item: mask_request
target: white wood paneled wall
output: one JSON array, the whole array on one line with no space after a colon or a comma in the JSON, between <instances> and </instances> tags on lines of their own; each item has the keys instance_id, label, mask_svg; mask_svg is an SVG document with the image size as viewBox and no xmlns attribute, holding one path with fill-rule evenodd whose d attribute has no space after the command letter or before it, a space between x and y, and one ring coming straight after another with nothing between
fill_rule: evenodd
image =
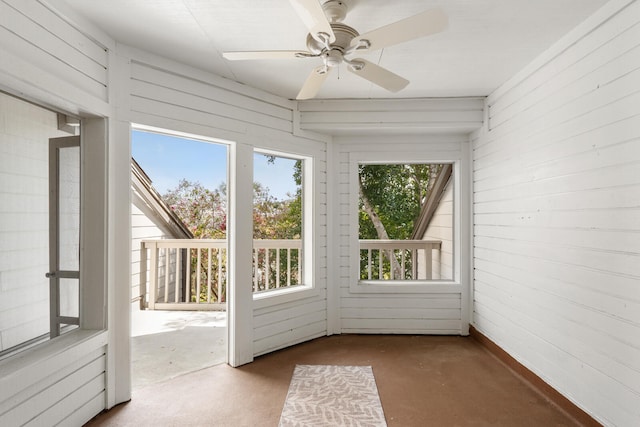
<instances>
[{"instance_id":1,"label":"white wood paneled wall","mask_svg":"<svg viewBox=\"0 0 640 427\"><path fill-rule=\"evenodd\" d=\"M66 334L60 337L48 347L45 354L40 354L34 359L34 353L27 354L11 366L10 370L0 364L0 426L43 426L60 425L75 426L84 424L105 407L106 369L106 346L107 332L97 335L90 331L80 331L75 334Z\"/></svg>"},{"instance_id":2,"label":"white wood paneled wall","mask_svg":"<svg viewBox=\"0 0 640 427\"><path fill-rule=\"evenodd\" d=\"M85 286L82 298L94 302L82 307L90 313L83 318L82 329L71 332L37 347L0 361L0 425L51 425L59 423L70 425L81 425L103 409L110 400L106 386L109 377L106 367L108 363L107 333L97 331L104 328L106 302L103 298L107 290L105 269L108 264L103 252L94 248L107 247L105 228L96 226L97 220L87 229L83 243L83 265L101 257L101 268L84 268L89 286ZM44 1L0 0L0 89L53 110L81 116L108 116L111 112L109 104L110 48L115 44L99 31L87 30L85 23L74 22L68 15ZM104 170L105 156L91 157L106 145L104 140L91 141L95 147L83 153L84 171ZM105 177L98 177L97 172L84 182L85 189L91 189L95 197L106 203L107 198L101 190L106 188ZM31 113L21 111L19 117L6 122L14 126L24 126L34 117ZM114 278L119 267L130 268L109 263L109 275ZM14 180L6 181L3 177L2 183L12 185L14 191L20 188ZM83 204L81 215L95 216ZM57 137L55 129L39 138ZM104 203L94 203L95 207L104 211ZM35 206L26 207L32 213L38 212ZM85 245L88 239L96 246L90 248ZM29 177L37 177L29 171Z\"/></svg>"},{"instance_id":3,"label":"white wood paneled wall","mask_svg":"<svg viewBox=\"0 0 640 427\"><path fill-rule=\"evenodd\" d=\"M479 97L432 99L402 99L332 100L315 100L301 101L298 106L299 124L301 130L315 131L332 135L353 135L377 133L400 134L414 134L427 132L452 133L468 133L477 129L482 125L484 117L484 99Z\"/></svg>"},{"instance_id":4,"label":"white wood paneled wall","mask_svg":"<svg viewBox=\"0 0 640 427\"><path fill-rule=\"evenodd\" d=\"M49 104L56 96L51 93L64 93L67 101L64 106L69 112L76 112L82 109L106 111L106 102L108 98L108 49L95 38L80 30L69 22L59 11L48 6L45 2L17 0L0 0L0 55L2 62L0 73L3 77L5 87L11 84L10 91L23 91L23 96L30 94L40 103Z\"/></svg>"},{"instance_id":5,"label":"white wood paneled wall","mask_svg":"<svg viewBox=\"0 0 640 427\"><path fill-rule=\"evenodd\" d=\"M606 425L632 426L640 423L640 1L613 1L488 98L489 129L474 135L474 225L475 239L474 326L589 414Z\"/></svg>"},{"instance_id":6,"label":"white wood paneled wall","mask_svg":"<svg viewBox=\"0 0 640 427\"><path fill-rule=\"evenodd\" d=\"M388 161L416 161L416 153L435 162L456 161L463 159L469 145L466 135L452 135L427 134L423 135L394 135L359 137L336 137L337 176L336 213L340 215L336 221L336 245L339 252L336 262L339 298L339 318L340 332L348 333L464 334L465 305L462 300L462 285L442 285L436 288L424 284L424 289L411 293L404 292L400 286L396 291L389 289L384 292L368 292L365 287L356 291L358 278L354 271L353 264L359 265L359 259L353 259L353 245L358 245L358 231L357 220L352 215L353 203L357 203L357 186L354 195L353 173L352 160L365 152L366 156L377 156ZM460 182L462 189L466 186Z\"/></svg>"}]
</instances>

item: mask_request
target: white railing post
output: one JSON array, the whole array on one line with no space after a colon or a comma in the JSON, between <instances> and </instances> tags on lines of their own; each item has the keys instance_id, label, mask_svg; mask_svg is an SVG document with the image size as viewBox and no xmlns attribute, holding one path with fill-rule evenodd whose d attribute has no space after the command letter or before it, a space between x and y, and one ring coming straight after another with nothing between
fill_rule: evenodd
<instances>
[{"instance_id":1,"label":"white railing post","mask_svg":"<svg viewBox=\"0 0 640 427\"><path fill-rule=\"evenodd\" d=\"M151 253L149 271L150 269L150 278L149 295L148 308L151 310L155 309L156 299L156 295L158 283L158 249L157 244L152 244L149 249L150 249Z\"/></svg>"},{"instance_id":2,"label":"white railing post","mask_svg":"<svg viewBox=\"0 0 640 427\"><path fill-rule=\"evenodd\" d=\"M192 247L187 247L187 260L186 275L185 298L185 303L191 303L191 281L192 283L191 274L191 262L192 258L191 251Z\"/></svg>"},{"instance_id":3,"label":"white railing post","mask_svg":"<svg viewBox=\"0 0 640 427\"><path fill-rule=\"evenodd\" d=\"M198 305L200 303L201 285L201 257L202 249L198 248L197 247L196 266L196 284L195 301Z\"/></svg>"},{"instance_id":4,"label":"white railing post","mask_svg":"<svg viewBox=\"0 0 640 427\"><path fill-rule=\"evenodd\" d=\"M212 258L212 249L208 247L207 252L207 258L208 262L207 267L207 278L206 282L207 290L207 303L211 303L211 280Z\"/></svg>"},{"instance_id":5,"label":"white railing post","mask_svg":"<svg viewBox=\"0 0 640 427\"><path fill-rule=\"evenodd\" d=\"M169 289L170 269L170 263L171 259L170 254L170 248L165 248L164 251L165 268L164 289L164 303L168 302Z\"/></svg>"},{"instance_id":6,"label":"white railing post","mask_svg":"<svg viewBox=\"0 0 640 427\"><path fill-rule=\"evenodd\" d=\"M146 245L143 240L140 244L140 253L139 276L140 311L147 308L147 273L148 269L147 262L147 249Z\"/></svg>"},{"instance_id":7,"label":"white railing post","mask_svg":"<svg viewBox=\"0 0 640 427\"><path fill-rule=\"evenodd\" d=\"M176 248L176 269L174 297L174 302L177 303L180 301L181 284L182 274L182 262L181 264L182 259L181 255L182 255L182 248Z\"/></svg>"},{"instance_id":8,"label":"white railing post","mask_svg":"<svg viewBox=\"0 0 640 427\"><path fill-rule=\"evenodd\" d=\"M223 274L222 265L223 255L223 251L222 249L218 249L218 273L217 294L217 303L221 303L222 301L222 290Z\"/></svg>"},{"instance_id":9,"label":"white railing post","mask_svg":"<svg viewBox=\"0 0 640 427\"><path fill-rule=\"evenodd\" d=\"M430 245L426 247L424 252L425 254L424 260L425 264L425 276L426 280L431 280L433 275L432 254L433 249L431 245Z\"/></svg>"}]
</instances>

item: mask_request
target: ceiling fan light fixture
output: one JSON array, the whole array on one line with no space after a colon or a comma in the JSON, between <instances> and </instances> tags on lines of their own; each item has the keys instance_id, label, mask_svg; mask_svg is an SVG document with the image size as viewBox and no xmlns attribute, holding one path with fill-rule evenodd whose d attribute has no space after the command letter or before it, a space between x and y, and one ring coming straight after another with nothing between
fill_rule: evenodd
<instances>
[{"instance_id":1,"label":"ceiling fan light fixture","mask_svg":"<svg viewBox=\"0 0 640 427\"><path fill-rule=\"evenodd\" d=\"M308 30L306 41L308 51L268 51L226 52L222 55L229 60L262 59L280 59L322 57L323 64L311 71L296 99L307 99L315 97L330 71L344 62L349 65L348 70L362 78L391 92L398 92L408 85L409 81L385 68L361 58L348 59L348 55L357 52L383 49L390 46L443 31L448 26L448 17L441 8L432 9L373 30L361 35L354 28L342 23L348 10L347 0L289 0Z\"/></svg>"}]
</instances>

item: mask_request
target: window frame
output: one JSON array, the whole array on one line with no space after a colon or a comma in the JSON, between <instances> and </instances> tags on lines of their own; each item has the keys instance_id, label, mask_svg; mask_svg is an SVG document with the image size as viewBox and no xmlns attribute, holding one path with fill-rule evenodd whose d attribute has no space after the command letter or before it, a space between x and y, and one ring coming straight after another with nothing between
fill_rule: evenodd
<instances>
[{"instance_id":1,"label":"window frame","mask_svg":"<svg viewBox=\"0 0 640 427\"><path fill-rule=\"evenodd\" d=\"M454 156L435 156L428 153L411 151L405 152L385 152L351 152L349 158L349 252L351 261L349 287L350 293L383 293L406 294L441 293L453 293L462 291L461 274L462 223L463 217L461 209L463 189L461 175L462 159ZM454 167L452 172L453 182L453 234L452 238L453 254L453 280L412 280L406 281L360 280L359 205L358 166L362 164L450 164Z\"/></svg>"},{"instance_id":2,"label":"window frame","mask_svg":"<svg viewBox=\"0 0 640 427\"><path fill-rule=\"evenodd\" d=\"M94 118L82 118L80 124L80 210L79 271L79 326L57 336L45 338L45 335L8 349L0 359L0 372L39 372L47 366L40 363L40 360L63 359L71 352L77 352L77 346L85 345L94 346L104 346L108 343L107 320L107 284L106 271L107 229L106 197L108 192L107 181L107 119L99 117Z\"/></svg>"},{"instance_id":3,"label":"window frame","mask_svg":"<svg viewBox=\"0 0 640 427\"><path fill-rule=\"evenodd\" d=\"M302 260L302 277L299 285L253 293L254 308L261 308L277 304L289 302L311 297L317 296L319 292L316 287L315 278L316 232L315 228L317 211L316 204L316 193L315 189L317 182L315 175L316 170L313 156L266 148L254 147L253 152L259 154L267 155L302 161L302 219L301 232L302 250L300 256Z\"/></svg>"}]
</instances>

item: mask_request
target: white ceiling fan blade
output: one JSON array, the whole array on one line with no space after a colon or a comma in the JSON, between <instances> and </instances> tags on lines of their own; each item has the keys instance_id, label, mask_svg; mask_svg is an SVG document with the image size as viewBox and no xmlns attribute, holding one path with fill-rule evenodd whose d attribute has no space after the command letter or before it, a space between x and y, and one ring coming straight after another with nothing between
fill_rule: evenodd
<instances>
[{"instance_id":1,"label":"white ceiling fan blade","mask_svg":"<svg viewBox=\"0 0 640 427\"><path fill-rule=\"evenodd\" d=\"M440 9L431 9L424 12L379 28L358 36L351 41L351 46L358 46L361 40L367 40L371 45L365 50L375 50L380 49L414 39L437 33L442 31L448 26L448 16Z\"/></svg>"},{"instance_id":2,"label":"white ceiling fan blade","mask_svg":"<svg viewBox=\"0 0 640 427\"><path fill-rule=\"evenodd\" d=\"M331 69L323 65L314 69L309 75L304 84L302 88L296 97L296 99L301 100L313 98L319 92L320 88L326 79Z\"/></svg>"},{"instance_id":3,"label":"white ceiling fan blade","mask_svg":"<svg viewBox=\"0 0 640 427\"><path fill-rule=\"evenodd\" d=\"M225 52L222 54L225 59L230 60L249 60L272 59L293 59L310 55L310 52L300 51L238 51L236 52Z\"/></svg>"},{"instance_id":4,"label":"white ceiling fan blade","mask_svg":"<svg viewBox=\"0 0 640 427\"><path fill-rule=\"evenodd\" d=\"M328 35L330 44L331 43L335 42L335 36L328 20L321 5L319 0L290 0L290 2L308 29L310 34L317 40L323 42L322 38L317 36L320 33L324 33Z\"/></svg>"},{"instance_id":5,"label":"white ceiling fan blade","mask_svg":"<svg viewBox=\"0 0 640 427\"><path fill-rule=\"evenodd\" d=\"M351 65L347 67L349 71L391 92L397 92L406 87L409 83L409 81L388 70L366 60L360 58L350 61L352 62L365 64L359 69Z\"/></svg>"}]
</instances>

